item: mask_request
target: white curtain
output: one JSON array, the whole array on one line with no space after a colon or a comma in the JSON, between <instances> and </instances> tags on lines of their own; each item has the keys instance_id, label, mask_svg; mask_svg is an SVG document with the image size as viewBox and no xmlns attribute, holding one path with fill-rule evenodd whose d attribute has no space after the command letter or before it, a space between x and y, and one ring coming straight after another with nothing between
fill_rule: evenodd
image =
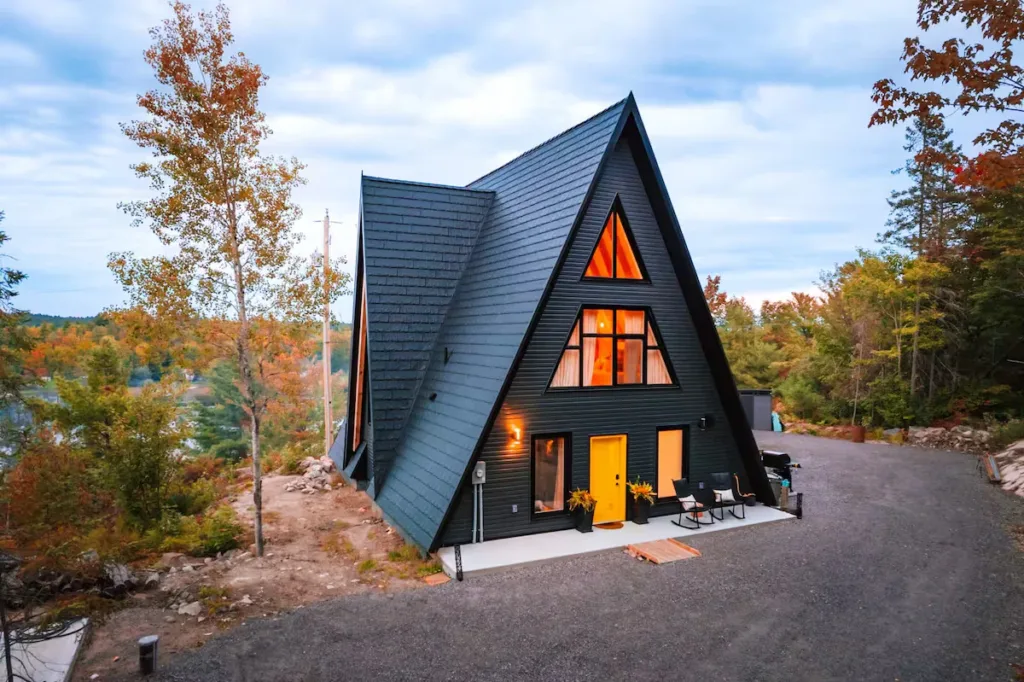
<instances>
[{"instance_id":1,"label":"white curtain","mask_svg":"<svg viewBox=\"0 0 1024 682\"><path fill-rule=\"evenodd\" d=\"M624 342L623 365L622 369L623 373L622 383L642 383L643 379L642 374L642 361L644 349L643 341L639 340L628 340Z\"/></svg>"},{"instance_id":2,"label":"white curtain","mask_svg":"<svg viewBox=\"0 0 1024 682\"><path fill-rule=\"evenodd\" d=\"M564 387L579 386L579 349L566 349L563 354L551 384L554 387Z\"/></svg>"},{"instance_id":3,"label":"white curtain","mask_svg":"<svg viewBox=\"0 0 1024 682\"><path fill-rule=\"evenodd\" d=\"M593 385L593 379L596 356L596 345L597 339L593 337L584 337L583 342L583 386L589 386Z\"/></svg>"},{"instance_id":4,"label":"white curtain","mask_svg":"<svg viewBox=\"0 0 1024 682\"><path fill-rule=\"evenodd\" d=\"M647 384L671 384L671 378L668 372L667 368L660 350L648 350L647 363Z\"/></svg>"},{"instance_id":5,"label":"white curtain","mask_svg":"<svg viewBox=\"0 0 1024 682\"><path fill-rule=\"evenodd\" d=\"M556 455L556 468L555 483L551 507L554 510L563 510L566 503L564 498L565 486L565 466L564 439L560 438L557 441L558 445Z\"/></svg>"},{"instance_id":6,"label":"white curtain","mask_svg":"<svg viewBox=\"0 0 1024 682\"><path fill-rule=\"evenodd\" d=\"M644 333L644 327L645 317L643 311L620 311L619 315L623 315L624 321L624 333L629 334L634 334L639 335Z\"/></svg>"}]
</instances>

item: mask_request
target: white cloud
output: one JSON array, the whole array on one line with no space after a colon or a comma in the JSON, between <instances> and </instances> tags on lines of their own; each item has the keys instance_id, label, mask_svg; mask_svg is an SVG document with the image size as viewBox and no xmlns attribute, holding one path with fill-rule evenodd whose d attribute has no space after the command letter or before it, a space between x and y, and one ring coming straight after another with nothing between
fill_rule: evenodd
<instances>
[{"instance_id":1,"label":"white cloud","mask_svg":"<svg viewBox=\"0 0 1024 682\"><path fill-rule=\"evenodd\" d=\"M309 183L295 194L307 213L299 227L316 247L323 208L343 224L334 230L333 252L353 256L359 173L462 185L634 90L699 270L723 275L725 290L750 297L809 288L819 271L871 241L884 220L886 195L894 180L886 173L902 159L897 130L867 130L870 82L900 70L895 57L914 17L913 0L845 0L825 5L808 0L755 5L737 0L637 0L627 13L610 0L481 4L463 0L379 0L373 3L247 1L232 8L237 44L273 77L261 99L275 134L266 149L305 161ZM132 228L115 203L146 194L127 166L146 155L120 136L116 123L138 115L133 94L153 86L141 60L147 29L169 13L162 0L102 0L92 3L10 1L9 13L51 40L20 36L0 43L0 65L18 62L24 67L0 86L0 206L19 266L31 274L21 304L47 312L93 312L121 298L104 266L107 252L117 249L156 250L156 242L145 230ZM83 77L69 82L44 70L73 48ZM859 64L882 64L859 76ZM336 310L347 320L351 313L344 301Z\"/></svg>"},{"instance_id":2,"label":"white cloud","mask_svg":"<svg viewBox=\"0 0 1024 682\"><path fill-rule=\"evenodd\" d=\"M26 46L16 42L0 39L0 64L6 68L17 68L34 67L40 62L38 55L32 50Z\"/></svg>"}]
</instances>

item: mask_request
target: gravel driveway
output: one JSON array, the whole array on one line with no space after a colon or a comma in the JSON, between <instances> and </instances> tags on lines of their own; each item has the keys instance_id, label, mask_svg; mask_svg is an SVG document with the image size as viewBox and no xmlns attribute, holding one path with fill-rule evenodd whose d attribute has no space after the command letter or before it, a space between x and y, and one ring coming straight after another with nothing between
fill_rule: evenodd
<instances>
[{"instance_id":1,"label":"gravel driveway","mask_svg":"<svg viewBox=\"0 0 1024 682\"><path fill-rule=\"evenodd\" d=\"M613 551L398 594L352 597L319 604L274 619L254 621L209 641L202 649L175 657L157 679L194 682L240 680L545 680L865 680L1013 680L1012 663L1024 663L1024 558L1004 528L1024 522L1024 505L981 480L967 455L882 445L860 445L796 435L765 434L761 446L786 450L806 467L796 472L796 489L805 493L805 519L695 536L687 541L704 553L701 558L662 566L649 565Z\"/></svg>"}]
</instances>

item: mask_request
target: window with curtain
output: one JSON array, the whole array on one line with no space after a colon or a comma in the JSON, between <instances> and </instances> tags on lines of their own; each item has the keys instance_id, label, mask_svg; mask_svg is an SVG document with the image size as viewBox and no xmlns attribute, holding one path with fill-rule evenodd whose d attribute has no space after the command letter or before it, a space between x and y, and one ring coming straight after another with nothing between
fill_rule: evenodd
<instances>
[{"instance_id":1,"label":"window with curtain","mask_svg":"<svg viewBox=\"0 0 1024 682\"><path fill-rule=\"evenodd\" d=\"M361 296L359 327L359 336L357 340L356 363L353 404L354 410L352 422L352 448L354 452L363 441L362 427L363 423L363 412L365 408L365 389L366 347L367 331L366 324L367 312L365 279L364 281Z\"/></svg>"},{"instance_id":2,"label":"window with curtain","mask_svg":"<svg viewBox=\"0 0 1024 682\"><path fill-rule=\"evenodd\" d=\"M534 437L532 451L533 481L533 514L545 514L566 511L570 480L569 465L570 451L568 434L559 435L539 435Z\"/></svg>"},{"instance_id":3,"label":"window with curtain","mask_svg":"<svg viewBox=\"0 0 1024 682\"><path fill-rule=\"evenodd\" d=\"M674 385L673 379L650 312L644 309L614 308L587 308L583 309L575 321L550 384L553 388L623 386L634 385Z\"/></svg>"},{"instance_id":4,"label":"window with curtain","mask_svg":"<svg viewBox=\"0 0 1024 682\"><path fill-rule=\"evenodd\" d=\"M647 279L632 233L625 218L620 200L617 196L584 273L584 279L610 279L643 280Z\"/></svg>"},{"instance_id":5,"label":"window with curtain","mask_svg":"<svg viewBox=\"0 0 1024 682\"><path fill-rule=\"evenodd\" d=\"M682 428L675 427L658 429L657 492L657 498L671 498L676 496L673 481L684 477L685 473L684 458L684 432Z\"/></svg>"}]
</instances>

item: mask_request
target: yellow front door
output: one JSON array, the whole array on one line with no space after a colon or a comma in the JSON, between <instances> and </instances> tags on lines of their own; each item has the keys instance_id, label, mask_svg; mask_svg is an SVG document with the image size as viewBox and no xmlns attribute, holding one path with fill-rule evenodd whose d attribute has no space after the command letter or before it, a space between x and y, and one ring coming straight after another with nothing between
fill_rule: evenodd
<instances>
[{"instance_id":1,"label":"yellow front door","mask_svg":"<svg viewBox=\"0 0 1024 682\"><path fill-rule=\"evenodd\" d=\"M626 449L627 439L625 435L595 436L590 439L590 490L597 501L594 523L612 522L625 520L626 512Z\"/></svg>"}]
</instances>

